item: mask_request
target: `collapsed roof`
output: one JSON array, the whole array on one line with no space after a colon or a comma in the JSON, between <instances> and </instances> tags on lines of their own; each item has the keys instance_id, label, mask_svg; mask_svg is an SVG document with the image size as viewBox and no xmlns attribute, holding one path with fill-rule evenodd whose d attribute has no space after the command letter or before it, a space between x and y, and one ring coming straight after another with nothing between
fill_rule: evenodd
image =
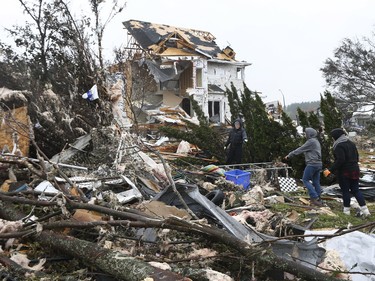
<instances>
[{"instance_id":1,"label":"collapsed roof","mask_svg":"<svg viewBox=\"0 0 375 281\"><path fill-rule=\"evenodd\" d=\"M227 47L223 50L221 50L214 40L216 39L210 32L184 28L174 27L169 25L152 23L134 20L122 22L130 34L137 42L142 49L152 51L157 54L165 56L174 56L178 55L183 56L198 56L202 55L211 59L216 59L226 61L235 61L235 52L229 47Z\"/></svg>"}]
</instances>

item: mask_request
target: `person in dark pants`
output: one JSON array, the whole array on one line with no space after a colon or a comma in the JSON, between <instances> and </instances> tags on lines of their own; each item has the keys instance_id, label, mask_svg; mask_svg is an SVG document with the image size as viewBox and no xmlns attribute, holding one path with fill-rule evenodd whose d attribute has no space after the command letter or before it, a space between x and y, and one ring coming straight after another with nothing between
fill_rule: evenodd
<instances>
[{"instance_id":1,"label":"person in dark pants","mask_svg":"<svg viewBox=\"0 0 375 281\"><path fill-rule=\"evenodd\" d=\"M331 167L323 171L324 176L328 177L331 173L331 170L337 177L340 188L343 194L343 210L344 214L350 215L350 208L351 194L353 194L360 206L361 214L364 216L369 216L371 215L366 204L363 196L359 189L359 176L360 172L358 163L359 159L359 155L356 146L347 136L344 130L340 128L335 128L330 133L331 137L334 139L333 150L335 161Z\"/></svg>"},{"instance_id":2,"label":"person in dark pants","mask_svg":"<svg viewBox=\"0 0 375 281\"><path fill-rule=\"evenodd\" d=\"M302 179L303 182L308 191L310 199L311 204L318 206L323 206L323 203L320 198L321 191L320 180L320 174L322 170L321 148L320 143L317 138L317 131L312 128L306 128L305 130L306 142L301 146L288 154L285 158L287 160L295 156L303 153L305 158L306 167L305 167Z\"/></svg>"},{"instance_id":3,"label":"person in dark pants","mask_svg":"<svg viewBox=\"0 0 375 281\"><path fill-rule=\"evenodd\" d=\"M242 160L242 153L243 149L242 146L245 141L246 144L247 140L247 135L245 129L244 130L243 125L242 120L238 119L234 122L232 130L230 132L226 143L224 149L227 149L229 145L229 150L227 154L227 159L226 164L241 164Z\"/></svg>"}]
</instances>

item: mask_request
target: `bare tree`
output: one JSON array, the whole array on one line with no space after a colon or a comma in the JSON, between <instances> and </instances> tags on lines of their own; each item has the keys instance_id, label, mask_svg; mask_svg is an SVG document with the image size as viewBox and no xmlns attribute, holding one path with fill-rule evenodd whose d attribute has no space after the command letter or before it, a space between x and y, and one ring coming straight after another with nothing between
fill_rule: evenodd
<instances>
[{"instance_id":1,"label":"bare tree","mask_svg":"<svg viewBox=\"0 0 375 281\"><path fill-rule=\"evenodd\" d=\"M101 7L105 1L101 0L90 0L91 8L94 14L95 18L95 32L97 37L98 51L98 57L100 66L103 70L104 66L103 59L102 44L103 36L105 29L111 20L118 14L122 12L126 5L126 2L122 2L118 0L114 1L113 0L112 6L109 13L107 17L104 21L101 21L101 16L100 11Z\"/></svg>"},{"instance_id":2,"label":"bare tree","mask_svg":"<svg viewBox=\"0 0 375 281\"><path fill-rule=\"evenodd\" d=\"M105 126L111 123L111 104L110 97L107 91L106 72L102 50L102 42L105 29L113 18L122 12L126 3L122 0L108 2L89 0L84 2L87 8L84 15L76 16L71 3L65 0L18 0L29 20L25 25L12 27L8 29L18 47L13 49L0 42L0 49L2 53L2 61L0 65L1 80L6 79L10 82L1 84L11 86L20 85L15 89L28 90L32 93L27 96L30 115L33 123L40 123L41 127L40 131L36 132L36 139L44 142L50 140L54 148L48 155L52 155L60 151L65 144L82 135L88 133L92 127ZM92 102L81 98L82 94L88 91L96 83L101 98ZM45 101L52 99L42 95L46 89L51 89L55 94L56 101L49 103ZM49 112L50 117L46 119L41 112ZM108 15L104 17L104 11L109 11Z\"/></svg>"},{"instance_id":3,"label":"bare tree","mask_svg":"<svg viewBox=\"0 0 375 281\"><path fill-rule=\"evenodd\" d=\"M341 101L346 105L352 105L356 103L369 104L374 104L375 88L375 44L371 38L364 38L361 40L344 39L341 45L335 50L333 58L328 58L325 62L323 67L321 70L329 88L332 88L332 93Z\"/></svg>"}]
</instances>

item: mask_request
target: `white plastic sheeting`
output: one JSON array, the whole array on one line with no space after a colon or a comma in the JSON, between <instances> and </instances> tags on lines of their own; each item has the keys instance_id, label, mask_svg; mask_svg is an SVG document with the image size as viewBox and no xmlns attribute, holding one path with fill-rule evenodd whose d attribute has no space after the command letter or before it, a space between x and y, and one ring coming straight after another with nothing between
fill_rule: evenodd
<instances>
[{"instance_id":1,"label":"white plastic sheeting","mask_svg":"<svg viewBox=\"0 0 375 281\"><path fill-rule=\"evenodd\" d=\"M334 250L339 253L340 257L350 272L354 272L375 273L375 235L371 234L366 234L359 231L354 231L354 232L328 239L319 245L323 247L327 250ZM350 274L353 281L375 281L375 275ZM338 230L327 230L323 231L306 231L304 235L313 234L333 234Z\"/></svg>"},{"instance_id":2,"label":"white plastic sheeting","mask_svg":"<svg viewBox=\"0 0 375 281\"><path fill-rule=\"evenodd\" d=\"M189 154L187 153L191 152L191 148L189 142L183 140L179 143L176 154Z\"/></svg>"},{"instance_id":3,"label":"white plastic sheeting","mask_svg":"<svg viewBox=\"0 0 375 281\"><path fill-rule=\"evenodd\" d=\"M60 191L55 188L49 181L44 181L39 184L39 185L35 187L34 191L43 192L47 193L56 194L60 193Z\"/></svg>"}]
</instances>

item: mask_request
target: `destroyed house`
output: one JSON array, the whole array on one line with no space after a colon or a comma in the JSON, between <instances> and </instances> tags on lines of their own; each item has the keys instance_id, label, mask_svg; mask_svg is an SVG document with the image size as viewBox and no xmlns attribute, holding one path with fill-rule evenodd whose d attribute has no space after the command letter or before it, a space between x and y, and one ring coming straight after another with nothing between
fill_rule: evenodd
<instances>
[{"instance_id":1,"label":"destroyed house","mask_svg":"<svg viewBox=\"0 0 375 281\"><path fill-rule=\"evenodd\" d=\"M242 90L245 77L245 68L249 63L235 60L235 52L229 46L222 50L215 42L215 38L210 32L139 21L135 20L130 20L123 23L128 32L128 42L127 49L130 58L135 59L140 63L145 63L157 84L155 92L149 93L160 97L162 106L181 106L190 116L194 114L191 107L190 97L197 101L205 115L213 122L219 122L223 123L230 118L230 110L225 92L226 88L233 84L237 89Z\"/></svg>"}]
</instances>

